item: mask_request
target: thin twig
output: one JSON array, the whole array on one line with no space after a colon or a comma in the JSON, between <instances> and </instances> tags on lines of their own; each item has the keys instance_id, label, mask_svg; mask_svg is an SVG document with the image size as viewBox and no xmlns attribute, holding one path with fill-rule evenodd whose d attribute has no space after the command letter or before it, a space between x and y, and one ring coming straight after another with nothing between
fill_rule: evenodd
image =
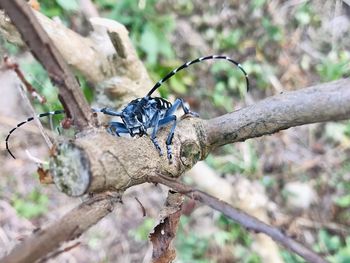
<instances>
[{"instance_id":1,"label":"thin twig","mask_svg":"<svg viewBox=\"0 0 350 263\"><path fill-rule=\"evenodd\" d=\"M50 78L53 83L59 87L59 94L65 107L66 113L73 118L78 130L82 130L90 125L91 112L88 104L84 97L82 92L75 78L71 72L68 66L36 18L28 4L21 0L2 0L0 3L0 7L4 9L7 14L22 36L23 39L31 50L33 55L37 58L47 71Z\"/></svg>"},{"instance_id":2,"label":"thin twig","mask_svg":"<svg viewBox=\"0 0 350 263\"><path fill-rule=\"evenodd\" d=\"M30 95L35 99L36 99L42 104L46 103L46 98L40 94L38 92L32 85L25 77L18 64L14 62L11 61L8 56L4 56L4 64L7 70L8 69L13 70L21 81Z\"/></svg>"},{"instance_id":3,"label":"thin twig","mask_svg":"<svg viewBox=\"0 0 350 263\"><path fill-rule=\"evenodd\" d=\"M328 262L319 255L291 238L287 236L278 229L267 224L231 206L227 203L220 200L208 194L190 187L176 180L168 178L164 176L149 176L149 182L163 184L198 201L213 208L214 209L221 212L247 229L259 233L264 233L283 246L287 249L297 254L303 258L308 262L315 263L323 263Z\"/></svg>"},{"instance_id":4,"label":"thin twig","mask_svg":"<svg viewBox=\"0 0 350 263\"><path fill-rule=\"evenodd\" d=\"M36 89L29 83L25 77L18 64L14 62L11 61L8 56L4 56L4 64L5 68L9 70L13 70L26 89L29 94L34 98L38 100L42 104L46 103L46 98L38 93ZM27 104L34 118L35 122L49 149L52 148L52 143L49 137L46 133L44 128L39 119L30 101L27 96L27 93L25 93L23 87L22 89L22 85L18 85L18 88L20 93Z\"/></svg>"},{"instance_id":5,"label":"thin twig","mask_svg":"<svg viewBox=\"0 0 350 263\"><path fill-rule=\"evenodd\" d=\"M35 110L30 101L26 95L22 87L18 85L18 89L23 99L26 103L28 108L29 108L32 115L36 124L39 129L40 133L44 139L49 149L51 149L53 145L53 144L46 132L40 120L37 116L37 114Z\"/></svg>"}]
</instances>

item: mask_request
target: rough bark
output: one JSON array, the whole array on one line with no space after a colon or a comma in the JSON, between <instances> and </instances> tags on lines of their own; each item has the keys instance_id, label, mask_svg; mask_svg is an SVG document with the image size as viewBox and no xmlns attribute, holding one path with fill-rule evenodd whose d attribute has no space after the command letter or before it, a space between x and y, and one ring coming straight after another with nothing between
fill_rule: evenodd
<instances>
[{"instance_id":1,"label":"rough bark","mask_svg":"<svg viewBox=\"0 0 350 263\"><path fill-rule=\"evenodd\" d=\"M317 263L326 263L327 261L319 255L284 234L283 232L276 228L268 225L261 221L249 215L242 211L231 206L227 203L216 198L204 192L194 189L174 180L160 176L150 176L149 179L151 182L164 184L173 189L211 207L216 210L221 212L225 215L246 228L248 230L257 233L264 233L289 250L299 255L308 262Z\"/></svg>"},{"instance_id":2,"label":"rough bark","mask_svg":"<svg viewBox=\"0 0 350 263\"><path fill-rule=\"evenodd\" d=\"M88 192L98 192L111 189L123 190L135 184L147 182L147 176L151 174L160 174L175 178L179 177L184 172L192 167L198 161L204 159L210 151L219 146L269 134L291 127L309 123L329 121L337 121L350 118L350 78L336 81L278 95L261 101L255 104L234 112L209 120L189 117L179 121L173 141L173 164L168 163L166 156L159 156L156 150L148 137L132 138L113 137L104 131L93 131L72 142L64 142L57 147L62 154L52 159L52 163L54 177L65 175L67 170L75 171L74 175L70 173L68 178L75 178L76 181L64 179L65 185L58 187L67 193L76 192L75 188L80 188L80 194ZM169 127L159 131L158 138L161 146L164 150ZM81 189L82 176L87 177L86 189ZM77 154L77 158L72 158L67 149L72 149Z\"/></svg>"},{"instance_id":3,"label":"rough bark","mask_svg":"<svg viewBox=\"0 0 350 263\"><path fill-rule=\"evenodd\" d=\"M350 118L350 79L346 79L276 96L235 112L207 121L196 118L186 118L179 122L173 142L173 163L169 164L165 156L160 157L148 137L136 138L116 138L99 129L84 130L77 139L71 142L63 141L58 144L56 155L52 157L51 165L56 183L63 192L76 196L89 192L99 192L109 190L120 192L136 184L147 182L160 182L181 191L174 182L185 170L189 169L199 160L205 158L210 151L218 146L268 134L294 126L315 122L341 120ZM73 238L81 233L108 213L112 207L110 200L102 198L99 205L94 206L95 200L83 205L83 213L77 208L63 218L57 223L35 234L17 247L0 262L21 262L25 251L27 263L50 252L62 242ZM120 73L122 77L111 77L111 82L123 88L127 87L129 83L136 83L133 87L145 87L144 83L139 81L147 78L145 71L138 68L140 64L128 43L127 32L114 34L112 29L108 29L108 22L101 20L94 23L96 25L100 24L107 31L118 56L118 72L112 70L110 74ZM184 192L217 210L221 211L247 228L266 233L285 246L303 256L311 262L325 262L316 255L302 246L283 236L281 232L262 223L247 215L235 212L226 204L218 203L209 195L186 188ZM32 16L19 7L19 14L15 12L15 16L20 15L18 27L24 24L22 18L29 18L31 30L37 33L33 42L27 39L29 47L36 44L43 46L47 45L47 53L41 59L47 58L55 61L56 52L46 40ZM74 104L74 100L67 100L70 108L79 113L84 110L84 104ZM165 141L169 127L161 130L158 137L162 148L165 148ZM19 0L11 1L3 1L0 5L7 4L6 10L15 10L14 5L20 7ZM56 67L64 72L67 66L62 66L60 58L53 69L48 66L49 73L55 72ZM60 229L61 222L69 222L73 217L80 221L77 229L77 221ZM73 81L62 81L73 91L76 87ZM118 97L123 90L108 90ZM104 77L110 73L102 71ZM59 78L65 76L59 71ZM28 37L24 30L24 40ZM107 79L101 77L105 85ZM105 91L109 86L102 86ZM131 59L127 58L131 51ZM165 177L165 181L157 180ZM82 122L89 120L84 117ZM91 69L91 64L85 66ZM36 56L41 56L40 51Z\"/></svg>"},{"instance_id":4,"label":"rough bark","mask_svg":"<svg viewBox=\"0 0 350 263\"><path fill-rule=\"evenodd\" d=\"M242 141L251 138L273 133L291 127L318 122L335 121L345 120L350 118L350 78L322 84L311 87L290 92L286 92L266 99L248 107L239 110L207 121L205 127L207 134L208 142L210 149L226 144Z\"/></svg>"},{"instance_id":5,"label":"rough bark","mask_svg":"<svg viewBox=\"0 0 350 263\"><path fill-rule=\"evenodd\" d=\"M67 63L75 70L81 73L94 87L98 93L98 102L104 106L119 107L123 105L136 97L143 97L153 85L144 66L138 58L135 50L128 36L128 32L124 26L116 21L97 17L90 18L90 22L93 30L88 37L83 37L66 27L61 23L51 20L39 12L33 10L35 16ZM6 40L16 45L21 46L25 45L15 26L13 26L10 19L0 9L0 32ZM62 39L69 39L69 41L62 41Z\"/></svg>"},{"instance_id":6,"label":"rough bark","mask_svg":"<svg viewBox=\"0 0 350 263\"><path fill-rule=\"evenodd\" d=\"M28 238L14 248L11 253L0 260L0 263L22 263L34 262L58 248L61 243L72 240L78 237L94 224L111 212L112 212L116 204L120 202L121 195L115 193L114 195L106 194L101 195L84 202L80 205L72 210L58 221L53 223L45 229L39 229Z\"/></svg>"}]
</instances>

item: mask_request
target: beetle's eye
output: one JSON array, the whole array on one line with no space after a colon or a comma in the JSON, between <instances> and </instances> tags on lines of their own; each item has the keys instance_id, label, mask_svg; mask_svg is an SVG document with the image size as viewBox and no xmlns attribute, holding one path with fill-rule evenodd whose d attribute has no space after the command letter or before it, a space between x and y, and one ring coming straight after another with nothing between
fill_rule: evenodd
<instances>
[{"instance_id":1,"label":"beetle's eye","mask_svg":"<svg viewBox=\"0 0 350 263\"><path fill-rule=\"evenodd\" d=\"M137 112L136 117L139 122L142 122L142 115L139 113L138 114Z\"/></svg>"}]
</instances>

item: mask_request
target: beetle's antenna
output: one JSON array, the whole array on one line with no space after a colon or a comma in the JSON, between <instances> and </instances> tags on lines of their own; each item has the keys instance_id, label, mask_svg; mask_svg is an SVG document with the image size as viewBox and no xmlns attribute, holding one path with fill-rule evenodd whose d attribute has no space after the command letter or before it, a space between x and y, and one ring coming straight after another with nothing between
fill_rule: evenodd
<instances>
[{"instance_id":1,"label":"beetle's antenna","mask_svg":"<svg viewBox=\"0 0 350 263\"><path fill-rule=\"evenodd\" d=\"M5 140L6 144L6 148L9 154L15 159L16 159L14 155L12 153L9 148L9 143L8 145L9 139L11 135L16 129L25 124L34 120L34 117L29 117L28 119L24 121L17 124L17 126L10 130ZM64 110L57 110L55 111L43 113L37 115L37 118L45 117L46 116L50 116L54 115L61 114L65 113Z\"/></svg>"},{"instance_id":2,"label":"beetle's antenna","mask_svg":"<svg viewBox=\"0 0 350 263\"><path fill-rule=\"evenodd\" d=\"M148 93L145 97L150 97L152 94L154 92L165 82L181 70L186 68L193 64L206 60L217 59L221 59L226 60L232 63L238 67L243 73L245 77L246 81L247 91L249 91L249 82L248 75L240 63L239 63L227 56L221 55L211 55L209 56L201 57L191 61L187 62L179 67L170 72L163 78L157 82L154 86Z\"/></svg>"}]
</instances>

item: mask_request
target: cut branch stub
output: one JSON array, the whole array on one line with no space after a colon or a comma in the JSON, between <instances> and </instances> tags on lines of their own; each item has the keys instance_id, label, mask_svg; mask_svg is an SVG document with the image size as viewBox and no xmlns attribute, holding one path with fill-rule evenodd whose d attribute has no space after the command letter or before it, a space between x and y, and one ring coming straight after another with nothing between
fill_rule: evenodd
<instances>
[{"instance_id":1,"label":"cut branch stub","mask_svg":"<svg viewBox=\"0 0 350 263\"><path fill-rule=\"evenodd\" d=\"M112 136L104 130L94 129L85 132L74 141L65 141L58 144L56 151L56 156L52 157L50 163L51 170L55 183L60 190L70 196L79 196L91 192L100 192L108 190L113 190L122 191L133 185L140 184L148 181L148 176L156 174L166 175L173 178L181 175L184 171L189 169L200 159L206 155L201 149L200 141L204 142L204 138L198 137L202 120L195 118L187 118L180 121L176 130L172 145L173 155L173 163L169 164L166 154L160 156L148 136L129 138ZM166 153L166 149L165 142L169 132L170 127L166 127L158 133L158 140L164 153Z\"/></svg>"},{"instance_id":2,"label":"cut branch stub","mask_svg":"<svg viewBox=\"0 0 350 263\"><path fill-rule=\"evenodd\" d=\"M124 190L133 185L148 182L147 177L156 174L166 175L172 177L179 177L185 170L189 169L199 160L203 160L211 150L219 146L269 134L294 126L317 122L344 120L350 118L350 79L344 79L292 92L287 92L261 101L253 105L231 113L206 121L196 118L185 118L179 122L176 129L172 147L173 151L173 164L169 165L166 156L159 157L158 153L148 137L134 138L121 138L112 136L103 131L93 129L86 133L74 142L60 144L58 148L63 157L52 159L52 175L61 176L70 171L70 180L66 180L59 188L70 195L79 195L89 192L98 192L108 190ZM169 132L169 127L164 127L158 134L158 140L164 153L166 149L165 142ZM88 177L85 171L79 171L86 168L92 173ZM82 175L86 180L81 188L80 182L84 181ZM63 180L53 178L57 183ZM67 153L73 149L76 153Z\"/></svg>"},{"instance_id":3,"label":"cut branch stub","mask_svg":"<svg viewBox=\"0 0 350 263\"><path fill-rule=\"evenodd\" d=\"M80 196L86 193L91 181L91 173L89 160L84 152L76 146L72 144L68 143L60 143L56 150L58 151L50 163L50 168L53 173L53 180L56 185L60 191L65 193L70 196Z\"/></svg>"}]
</instances>

